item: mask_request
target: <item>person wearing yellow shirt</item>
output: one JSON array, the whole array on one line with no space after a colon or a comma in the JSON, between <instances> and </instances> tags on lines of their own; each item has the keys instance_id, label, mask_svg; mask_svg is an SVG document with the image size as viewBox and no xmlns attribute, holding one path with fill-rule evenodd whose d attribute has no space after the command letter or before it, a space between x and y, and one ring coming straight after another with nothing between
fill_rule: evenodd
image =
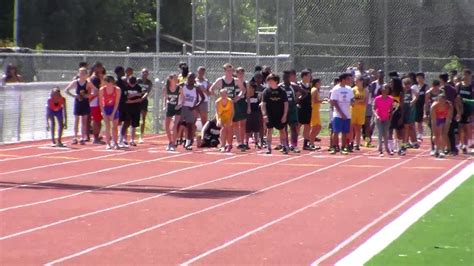
<instances>
[{"instance_id":1,"label":"person wearing yellow shirt","mask_svg":"<svg viewBox=\"0 0 474 266\"><path fill-rule=\"evenodd\" d=\"M356 84L353 88L354 97L355 101L351 109L351 118L352 116L351 125L351 130L350 137L353 143L355 142L354 150L360 150L361 135L361 131L362 127L365 123L365 119L366 109L368 102L368 89L364 87L364 79L361 75L356 78L355 84Z\"/></svg>"},{"instance_id":2,"label":"person wearing yellow shirt","mask_svg":"<svg viewBox=\"0 0 474 266\"><path fill-rule=\"evenodd\" d=\"M321 149L321 148L314 145L314 142L316 138L319 134L321 130L322 126L321 125L320 110L320 106L322 102L320 96L321 80L319 79L313 79L312 81L311 96L312 107L311 120L310 124L311 126L309 145L312 150L317 150Z\"/></svg>"},{"instance_id":3,"label":"person wearing yellow shirt","mask_svg":"<svg viewBox=\"0 0 474 266\"><path fill-rule=\"evenodd\" d=\"M220 95L221 97L217 99L216 104L216 110L217 126L221 128L220 135L222 148L221 146L221 152L230 152L232 148L233 134L233 121L232 121L234 114L234 107L232 99L229 98L227 94L227 89L220 89Z\"/></svg>"}]
</instances>

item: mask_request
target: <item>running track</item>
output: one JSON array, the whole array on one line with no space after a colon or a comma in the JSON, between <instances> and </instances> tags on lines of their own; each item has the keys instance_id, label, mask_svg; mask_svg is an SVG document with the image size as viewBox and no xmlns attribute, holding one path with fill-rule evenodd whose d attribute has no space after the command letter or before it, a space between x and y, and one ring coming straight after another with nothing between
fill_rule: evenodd
<instances>
[{"instance_id":1,"label":"running track","mask_svg":"<svg viewBox=\"0 0 474 266\"><path fill-rule=\"evenodd\" d=\"M324 152L304 153L297 155L282 156L276 152L270 156L253 152L244 153L222 154L206 150L172 153L164 152L165 136L159 135L148 138L145 144L127 151L105 151L102 146L76 146L66 149L53 149L44 141L0 146L0 265L23 264L190 264L204 265L215 264L290 264L307 265L313 263L328 265L335 263L408 208L431 192L472 162L472 158L462 156L441 160L429 157L427 147L409 151L406 157L378 158L376 152L367 149L347 156L331 156ZM440 176L439 182L426 186Z\"/></svg>"}]
</instances>

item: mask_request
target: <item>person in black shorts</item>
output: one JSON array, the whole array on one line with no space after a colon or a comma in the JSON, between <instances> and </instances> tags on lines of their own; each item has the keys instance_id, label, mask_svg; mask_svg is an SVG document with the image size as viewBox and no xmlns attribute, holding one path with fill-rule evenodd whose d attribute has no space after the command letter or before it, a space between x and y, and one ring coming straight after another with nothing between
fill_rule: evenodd
<instances>
[{"instance_id":1,"label":"person in black shorts","mask_svg":"<svg viewBox=\"0 0 474 266\"><path fill-rule=\"evenodd\" d=\"M141 103L140 109L141 111L141 118L140 135L139 142L140 144L144 142L143 140L145 132L146 120L147 115L148 111L148 96L149 98L153 88L153 83L149 78L149 73L148 69L144 68L141 72L141 78L138 79L138 83L142 88L144 95L143 94L144 99Z\"/></svg>"},{"instance_id":2,"label":"person in black shorts","mask_svg":"<svg viewBox=\"0 0 474 266\"><path fill-rule=\"evenodd\" d=\"M255 143L255 147L259 149L261 148L261 143L258 142L261 138L260 133L262 125L262 115L260 105L262 98L262 93L264 89L260 81L264 78L260 71L254 74L254 78L250 81L247 90L247 109L246 132L246 145L248 148L249 138L253 137Z\"/></svg>"},{"instance_id":3,"label":"person in black shorts","mask_svg":"<svg viewBox=\"0 0 474 266\"><path fill-rule=\"evenodd\" d=\"M262 110L264 122L268 128L267 137L267 143L268 147L267 154L271 154L272 150L271 145L273 128L279 129L280 139L283 146L282 151L284 154L288 154L288 146L285 128L287 125L288 103L287 94L279 85L280 79L278 75L274 74L270 74L266 79L267 83L269 87L264 90L262 100Z\"/></svg>"},{"instance_id":4,"label":"person in black shorts","mask_svg":"<svg viewBox=\"0 0 474 266\"><path fill-rule=\"evenodd\" d=\"M136 130L140 125L140 110L141 104L144 99L144 94L142 93L142 89L140 85L138 85L136 77L130 77L128 81L128 85L125 93L126 97L125 106L126 116L124 124L122 128L122 134L126 141L126 131L129 125L132 127L131 132L131 137L130 146L136 146L135 139Z\"/></svg>"},{"instance_id":5,"label":"person in black shorts","mask_svg":"<svg viewBox=\"0 0 474 266\"><path fill-rule=\"evenodd\" d=\"M303 136L304 138L303 149L307 149L309 145L309 141L311 128L310 124L311 120L312 107L311 98L311 80L312 78L310 69L305 69L301 71L301 82L299 83L300 87L307 93L300 96L299 99L298 119L299 123L298 132L300 132L300 128L303 127Z\"/></svg>"},{"instance_id":6,"label":"person in black shorts","mask_svg":"<svg viewBox=\"0 0 474 266\"><path fill-rule=\"evenodd\" d=\"M420 72L416 74L416 84L412 88L417 96L416 98L415 107L415 117L417 136L418 141L421 141L423 136L423 128L425 96L426 93L428 89L429 89L427 84L425 82L425 74L421 72Z\"/></svg>"},{"instance_id":7,"label":"person in black shorts","mask_svg":"<svg viewBox=\"0 0 474 266\"><path fill-rule=\"evenodd\" d=\"M472 71L466 68L463 72L463 77L462 81L456 87L458 93L461 98L463 104L461 117L459 123L459 132L460 138L461 148L464 154L467 154L470 143L468 142L472 142L472 128L473 112L472 108L468 102L474 99L474 85L472 82Z\"/></svg>"}]
</instances>

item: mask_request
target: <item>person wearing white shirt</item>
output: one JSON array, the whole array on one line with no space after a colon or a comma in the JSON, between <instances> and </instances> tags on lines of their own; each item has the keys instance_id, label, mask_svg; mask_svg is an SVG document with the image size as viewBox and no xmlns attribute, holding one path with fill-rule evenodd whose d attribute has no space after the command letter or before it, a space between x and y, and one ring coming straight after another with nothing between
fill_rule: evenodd
<instances>
[{"instance_id":1,"label":"person wearing white shirt","mask_svg":"<svg viewBox=\"0 0 474 266\"><path fill-rule=\"evenodd\" d=\"M332 92L330 97L331 103L334 108L333 115L334 118L332 124L334 134L333 139L333 149L331 150L331 154L335 154L339 143L339 134L342 134L341 147L341 153L347 156L348 152L348 147L347 138L350 131L351 117L351 106L354 100L354 95L352 90L349 86L352 82L352 75L349 73L345 73L339 76L340 83L339 87L335 87Z\"/></svg>"}]
</instances>

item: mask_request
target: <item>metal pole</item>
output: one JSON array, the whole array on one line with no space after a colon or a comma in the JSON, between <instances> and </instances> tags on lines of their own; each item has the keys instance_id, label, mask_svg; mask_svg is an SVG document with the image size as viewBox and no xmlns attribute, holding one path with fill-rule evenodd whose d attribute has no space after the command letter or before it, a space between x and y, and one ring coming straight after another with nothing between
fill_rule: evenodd
<instances>
[{"instance_id":1,"label":"metal pole","mask_svg":"<svg viewBox=\"0 0 474 266\"><path fill-rule=\"evenodd\" d=\"M278 0L276 0L276 28L274 38L274 57L275 55L274 62L274 69L277 74L278 72L278 59L277 57L279 52L278 45L279 45L278 40L279 25L280 7L280 1Z\"/></svg>"},{"instance_id":2,"label":"metal pole","mask_svg":"<svg viewBox=\"0 0 474 266\"><path fill-rule=\"evenodd\" d=\"M260 65L260 57L259 59L260 53L260 42L259 29L260 25L259 24L260 20L259 19L260 15L259 6L259 0L256 0L256 38L256 53L257 57L256 61L256 65Z\"/></svg>"},{"instance_id":3,"label":"metal pole","mask_svg":"<svg viewBox=\"0 0 474 266\"><path fill-rule=\"evenodd\" d=\"M161 108L160 105L161 93L161 88L157 86L159 83L158 75L160 64L159 54L160 52L160 31L161 19L160 15L161 5L161 0L156 0L156 38L155 42L156 48L156 53L154 59L154 71L155 86L154 91L155 91L153 99L153 129L155 134L159 133L160 129L161 120L160 113Z\"/></svg>"},{"instance_id":4,"label":"metal pole","mask_svg":"<svg viewBox=\"0 0 474 266\"><path fill-rule=\"evenodd\" d=\"M15 0L14 3L14 12L13 31L13 38L14 46L17 47L18 47L19 43L19 10L20 0Z\"/></svg>"},{"instance_id":5,"label":"metal pole","mask_svg":"<svg viewBox=\"0 0 474 266\"><path fill-rule=\"evenodd\" d=\"M233 0L229 0L230 10L229 30L229 52L231 55L233 48L233 27L234 9L234 2Z\"/></svg>"},{"instance_id":6,"label":"metal pole","mask_svg":"<svg viewBox=\"0 0 474 266\"><path fill-rule=\"evenodd\" d=\"M205 22L204 29L204 39L205 43L204 46L205 50L205 54L207 54L208 48L208 14L209 16L208 9L208 0L205 0L205 4L204 9L205 9L205 13L204 24Z\"/></svg>"},{"instance_id":7,"label":"metal pole","mask_svg":"<svg viewBox=\"0 0 474 266\"><path fill-rule=\"evenodd\" d=\"M291 34L290 49L290 53L291 67L294 68L295 66L295 48L294 50L295 42L295 33L296 29L295 24L295 0L291 0Z\"/></svg>"},{"instance_id":8,"label":"metal pole","mask_svg":"<svg viewBox=\"0 0 474 266\"><path fill-rule=\"evenodd\" d=\"M196 0L192 0L192 51L191 51L193 55L195 51L196 41L196 36L195 32L196 24Z\"/></svg>"},{"instance_id":9,"label":"metal pole","mask_svg":"<svg viewBox=\"0 0 474 266\"><path fill-rule=\"evenodd\" d=\"M384 72L387 73L388 73L388 0L384 0L384 10L383 14L384 20Z\"/></svg>"}]
</instances>

